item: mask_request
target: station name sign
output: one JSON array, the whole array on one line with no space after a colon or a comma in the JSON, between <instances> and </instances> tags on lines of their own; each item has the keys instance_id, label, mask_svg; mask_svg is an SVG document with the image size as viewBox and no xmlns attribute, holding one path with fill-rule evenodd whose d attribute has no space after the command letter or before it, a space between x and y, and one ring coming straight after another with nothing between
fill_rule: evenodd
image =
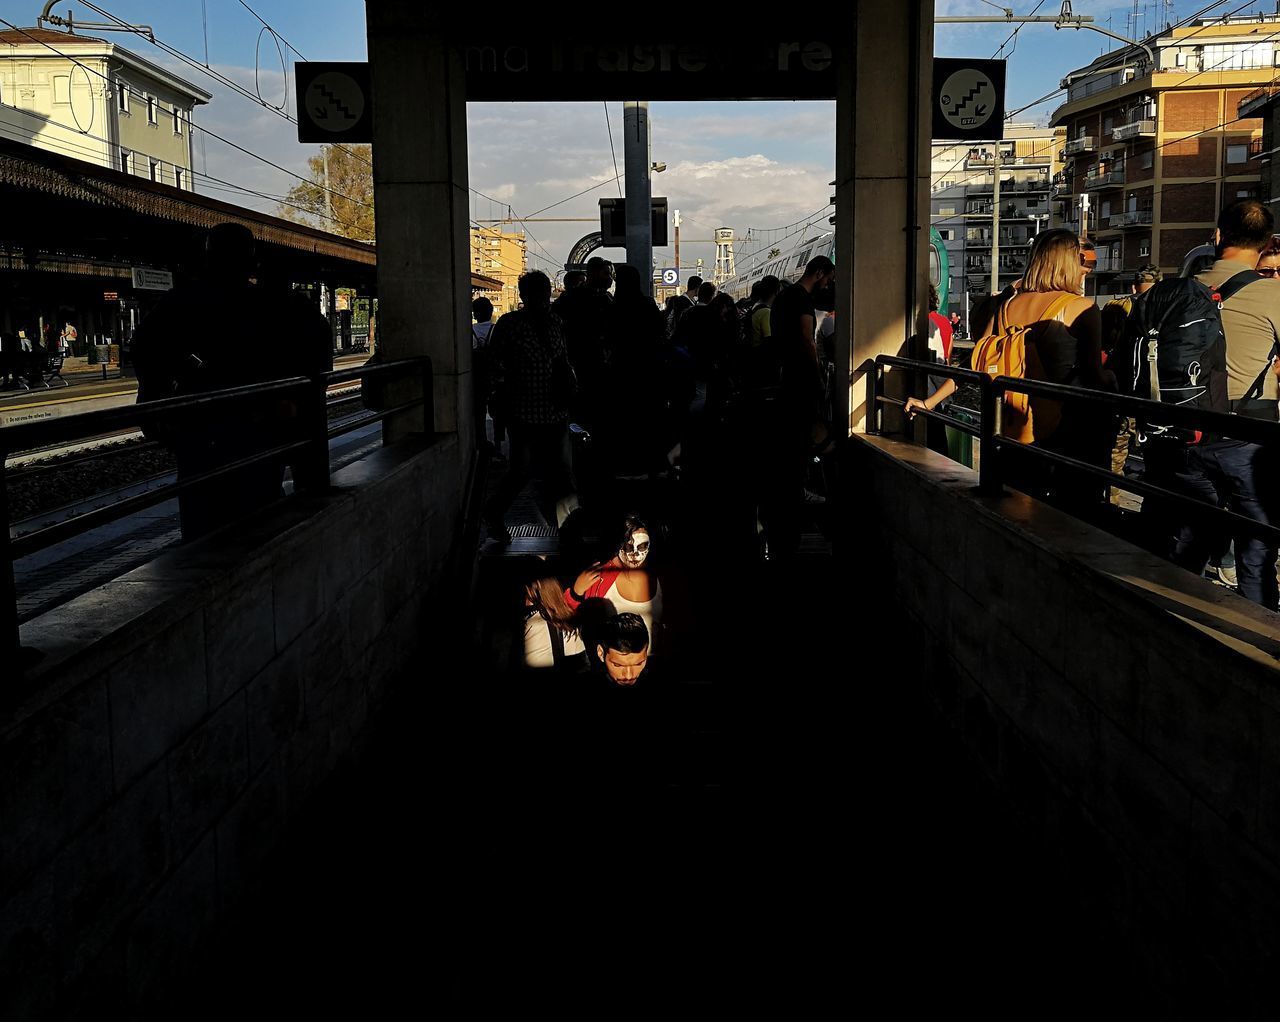
<instances>
[{"instance_id":1,"label":"station name sign","mask_svg":"<svg viewBox=\"0 0 1280 1022\"><path fill-rule=\"evenodd\" d=\"M516 39L460 44L466 75L468 101L564 101L580 99L827 99L836 97L837 49L825 40L808 38L776 39L766 37L710 41L667 39L614 43L604 39Z\"/></svg>"}]
</instances>

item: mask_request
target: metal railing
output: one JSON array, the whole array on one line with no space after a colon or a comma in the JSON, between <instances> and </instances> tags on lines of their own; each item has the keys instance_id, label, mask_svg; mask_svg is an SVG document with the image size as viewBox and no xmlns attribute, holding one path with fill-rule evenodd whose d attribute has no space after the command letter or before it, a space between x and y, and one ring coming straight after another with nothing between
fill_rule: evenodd
<instances>
[{"instance_id":1,"label":"metal railing","mask_svg":"<svg viewBox=\"0 0 1280 1022\"><path fill-rule=\"evenodd\" d=\"M420 357L334 371L311 377L297 377L147 402L0 428L0 520L5 525L0 537L0 656L20 651L18 614L13 568L16 559L160 503L199 486L226 478L249 466L270 462L294 464L297 488L322 491L329 485L329 440L421 406L423 430L429 434L434 430L433 379L430 358ZM171 431L176 427L206 427L267 401L290 402L297 413L275 423L292 438L197 474L180 474L177 480L14 538L8 525L8 490L4 463L9 454L97 437L123 428ZM329 425L329 409L366 400L363 393L328 401L328 387L360 379L363 390L370 389L366 381L382 383L382 377L419 377L422 388L421 396ZM299 474L295 468L305 465L306 471Z\"/></svg>"},{"instance_id":2,"label":"metal railing","mask_svg":"<svg viewBox=\"0 0 1280 1022\"><path fill-rule=\"evenodd\" d=\"M1146 136L1153 136L1156 132L1156 125L1154 119L1148 118L1139 118L1115 127L1112 133L1113 140L1119 142Z\"/></svg>"},{"instance_id":3,"label":"metal railing","mask_svg":"<svg viewBox=\"0 0 1280 1022\"><path fill-rule=\"evenodd\" d=\"M882 434L881 411L885 405L903 407L905 403L884 394L883 373L886 367L951 379L976 386L980 394L979 422L977 426L938 411L918 410L916 414L942 422L981 441L978 491L987 497L1003 494L1008 453L1013 451L1093 478L1107 485L1179 506L1208 521L1257 534L1280 544L1280 527L1269 525L1142 480L1113 473L1106 468L1001 435L1004 394L1011 392L1094 405L1112 412L1257 444L1280 443L1280 422L1196 409L1093 389L988 374L943 364L882 355L860 367L867 379L868 433Z\"/></svg>"},{"instance_id":4,"label":"metal railing","mask_svg":"<svg viewBox=\"0 0 1280 1022\"><path fill-rule=\"evenodd\" d=\"M1153 224L1153 212L1150 208L1143 210L1130 210L1109 215L1108 226L1112 228L1119 228L1133 226L1144 226Z\"/></svg>"},{"instance_id":5,"label":"metal railing","mask_svg":"<svg viewBox=\"0 0 1280 1022\"><path fill-rule=\"evenodd\" d=\"M1089 190L1110 187L1119 187L1124 185L1126 177L1124 168L1101 172L1091 172L1085 176L1084 189Z\"/></svg>"}]
</instances>

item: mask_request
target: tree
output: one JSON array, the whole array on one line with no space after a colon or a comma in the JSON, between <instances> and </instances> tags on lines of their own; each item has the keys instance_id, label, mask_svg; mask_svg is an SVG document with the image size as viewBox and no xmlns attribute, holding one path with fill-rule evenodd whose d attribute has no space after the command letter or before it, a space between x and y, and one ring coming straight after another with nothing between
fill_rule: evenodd
<instances>
[{"instance_id":1,"label":"tree","mask_svg":"<svg viewBox=\"0 0 1280 1022\"><path fill-rule=\"evenodd\" d=\"M310 180L297 183L289 192L277 211L283 217L357 240L374 241L374 199L371 156L371 145L321 146L321 153L308 159Z\"/></svg>"}]
</instances>

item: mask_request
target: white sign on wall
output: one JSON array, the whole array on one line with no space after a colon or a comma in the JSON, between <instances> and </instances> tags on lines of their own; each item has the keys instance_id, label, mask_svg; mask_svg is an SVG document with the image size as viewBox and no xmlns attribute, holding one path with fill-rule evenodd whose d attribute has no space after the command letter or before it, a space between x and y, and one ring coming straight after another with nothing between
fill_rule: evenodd
<instances>
[{"instance_id":1,"label":"white sign on wall","mask_svg":"<svg viewBox=\"0 0 1280 1022\"><path fill-rule=\"evenodd\" d=\"M173 275L171 271L140 267L132 267L133 288L141 290L170 290L174 287Z\"/></svg>"}]
</instances>

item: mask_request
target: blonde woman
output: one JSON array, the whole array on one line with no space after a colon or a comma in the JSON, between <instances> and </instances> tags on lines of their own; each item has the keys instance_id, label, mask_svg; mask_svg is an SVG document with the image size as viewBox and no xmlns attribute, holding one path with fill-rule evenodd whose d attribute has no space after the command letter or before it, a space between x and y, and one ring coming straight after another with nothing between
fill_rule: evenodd
<instances>
[{"instance_id":1,"label":"blonde woman","mask_svg":"<svg viewBox=\"0 0 1280 1022\"><path fill-rule=\"evenodd\" d=\"M998 306L978 337L1026 326L1026 378L1114 391L1115 375L1103 368L1101 353L1101 316L1094 300L1081 294L1089 263L1077 236L1067 229L1041 231L1032 244L1025 273L1015 292ZM1091 407L1034 399L1030 403L1035 445L1105 466L1108 415ZM909 417L919 408L932 409L955 391L955 381L948 380L928 399L910 398L905 405ZM1024 467L1037 478L1024 480L1032 489L1044 491L1060 488L1046 480L1054 474L1033 471L1029 462ZM987 367L973 366L981 372Z\"/></svg>"}]
</instances>

